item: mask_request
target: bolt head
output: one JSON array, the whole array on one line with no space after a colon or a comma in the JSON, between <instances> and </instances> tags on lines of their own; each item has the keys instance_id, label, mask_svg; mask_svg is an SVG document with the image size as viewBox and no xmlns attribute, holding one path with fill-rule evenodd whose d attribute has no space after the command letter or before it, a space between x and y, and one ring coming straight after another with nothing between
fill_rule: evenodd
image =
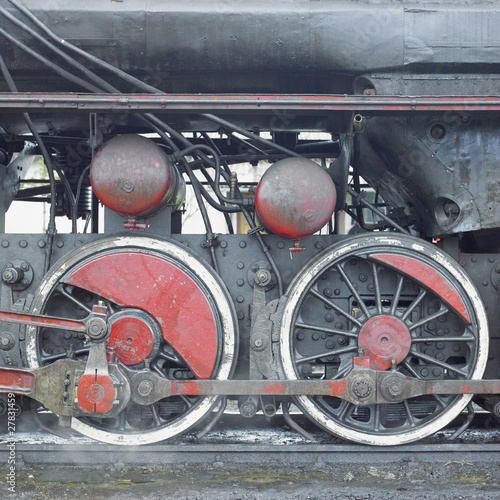
<instances>
[{"instance_id":1,"label":"bolt head","mask_svg":"<svg viewBox=\"0 0 500 500\"><path fill-rule=\"evenodd\" d=\"M355 381L353 385L353 390L355 395L360 398L367 398L371 393L372 389L372 385L369 380L363 378Z\"/></svg>"},{"instance_id":2,"label":"bolt head","mask_svg":"<svg viewBox=\"0 0 500 500\"><path fill-rule=\"evenodd\" d=\"M145 397L150 395L154 388L153 383L149 380L143 380L138 384L137 388L137 392L142 396Z\"/></svg>"},{"instance_id":3,"label":"bolt head","mask_svg":"<svg viewBox=\"0 0 500 500\"><path fill-rule=\"evenodd\" d=\"M3 272L2 276L2 280L6 283L11 283L15 280L13 271L11 269L7 269Z\"/></svg>"}]
</instances>

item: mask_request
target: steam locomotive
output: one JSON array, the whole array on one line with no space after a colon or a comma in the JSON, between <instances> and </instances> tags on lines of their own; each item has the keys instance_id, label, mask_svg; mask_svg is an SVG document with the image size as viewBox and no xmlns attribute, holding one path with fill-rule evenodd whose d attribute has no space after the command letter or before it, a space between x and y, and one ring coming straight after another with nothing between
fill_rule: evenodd
<instances>
[{"instance_id":1,"label":"steam locomotive","mask_svg":"<svg viewBox=\"0 0 500 500\"><path fill-rule=\"evenodd\" d=\"M223 413L228 402L236 403L243 418L281 413L293 428L304 433L289 408L292 404L321 428L346 440L373 445L396 445L426 438L478 406L500 417L500 307L500 217L498 163L500 148L499 12L493 1L319 0L268 2L146 1L0 0L0 135L1 193L0 412L11 412L8 394L54 415L58 423L105 443L133 445L162 441L196 428L208 431ZM47 230L36 235L5 232L5 213L20 202L49 203ZM183 232L186 195L195 200L203 221L198 235ZM28 168L35 156L44 158L46 180L33 178ZM266 168L256 182L241 181L242 168ZM228 229L215 231L214 212ZM63 220L71 221L70 232L57 231Z\"/></svg>"}]
</instances>

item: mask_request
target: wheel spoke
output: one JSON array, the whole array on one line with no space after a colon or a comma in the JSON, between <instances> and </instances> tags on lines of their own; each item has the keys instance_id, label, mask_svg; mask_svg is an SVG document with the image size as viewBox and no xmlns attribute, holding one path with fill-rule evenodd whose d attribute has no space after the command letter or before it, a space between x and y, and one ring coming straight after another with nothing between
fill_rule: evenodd
<instances>
[{"instance_id":1,"label":"wheel spoke","mask_svg":"<svg viewBox=\"0 0 500 500\"><path fill-rule=\"evenodd\" d=\"M194 405L194 403L190 401L191 400L187 397L183 395L179 395L180 398L184 403L188 409L192 408Z\"/></svg>"},{"instance_id":2,"label":"wheel spoke","mask_svg":"<svg viewBox=\"0 0 500 500\"><path fill-rule=\"evenodd\" d=\"M124 431L126 428L126 412L124 411L120 413L118 417L118 428L120 431Z\"/></svg>"},{"instance_id":3,"label":"wheel spoke","mask_svg":"<svg viewBox=\"0 0 500 500\"><path fill-rule=\"evenodd\" d=\"M359 327L363 324L353 316L353 315L339 307L331 301L326 298L320 293L317 290L311 289L310 292L312 295L316 297L329 306L334 310L345 317L353 323Z\"/></svg>"},{"instance_id":4,"label":"wheel spoke","mask_svg":"<svg viewBox=\"0 0 500 500\"><path fill-rule=\"evenodd\" d=\"M476 341L476 338L470 335L463 335L465 336L449 337L444 336L440 337L412 337L412 343L436 342L469 342Z\"/></svg>"},{"instance_id":5,"label":"wheel spoke","mask_svg":"<svg viewBox=\"0 0 500 500\"><path fill-rule=\"evenodd\" d=\"M421 289L418 296L406 310L401 319L402 319L403 323L406 320L413 311L420 303L423 300L427 293L425 289Z\"/></svg>"},{"instance_id":6,"label":"wheel spoke","mask_svg":"<svg viewBox=\"0 0 500 500\"><path fill-rule=\"evenodd\" d=\"M351 408L355 405L347 401L343 400L340 407L341 408L338 414L338 419L342 421L345 421Z\"/></svg>"},{"instance_id":7,"label":"wheel spoke","mask_svg":"<svg viewBox=\"0 0 500 500\"><path fill-rule=\"evenodd\" d=\"M346 365L346 366L337 372L331 379L332 380L340 379L342 377L346 375L352 370L352 366Z\"/></svg>"},{"instance_id":8,"label":"wheel spoke","mask_svg":"<svg viewBox=\"0 0 500 500\"><path fill-rule=\"evenodd\" d=\"M158 353L158 357L159 357L170 362L172 362L178 365L183 367L187 367L187 365L185 361L179 356L175 353L171 353L165 352L162 348Z\"/></svg>"},{"instance_id":9,"label":"wheel spoke","mask_svg":"<svg viewBox=\"0 0 500 500\"><path fill-rule=\"evenodd\" d=\"M415 421L408 404L407 400L403 400L403 405L407 416L407 420L409 421L411 427L415 427Z\"/></svg>"},{"instance_id":10,"label":"wheel spoke","mask_svg":"<svg viewBox=\"0 0 500 500\"><path fill-rule=\"evenodd\" d=\"M415 371L407 361L404 361L403 364L414 377L421 380L423 379L418 372ZM436 394L432 394L433 397L439 405L443 408L445 407L445 403L442 397Z\"/></svg>"},{"instance_id":11,"label":"wheel spoke","mask_svg":"<svg viewBox=\"0 0 500 500\"><path fill-rule=\"evenodd\" d=\"M374 287L375 301L378 314L382 314L382 305L381 294L378 277L378 266L374 263L372 261L371 266L372 264L372 268L374 283Z\"/></svg>"},{"instance_id":12,"label":"wheel spoke","mask_svg":"<svg viewBox=\"0 0 500 500\"><path fill-rule=\"evenodd\" d=\"M342 277L346 285L349 289L366 318L370 318L370 314L366 305L357 291L354 286L354 285L346 273L341 264L337 264L334 268L338 270Z\"/></svg>"},{"instance_id":13,"label":"wheel spoke","mask_svg":"<svg viewBox=\"0 0 500 500\"><path fill-rule=\"evenodd\" d=\"M68 352L66 350L65 352L57 354L47 356L43 356L42 359L43 363L52 362L58 359L66 358L68 356ZM89 346L84 348L80 349L74 351L74 355L77 357L83 355L88 354L89 350Z\"/></svg>"},{"instance_id":14,"label":"wheel spoke","mask_svg":"<svg viewBox=\"0 0 500 500\"><path fill-rule=\"evenodd\" d=\"M422 360L453 372L457 374L465 377L467 374L461 370L454 367L453 366L421 353L419 353L411 349L410 354L415 357L422 359Z\"/></svg>"},{"instance_id":15,"label":"wheel spoke","mask_svg":"<svg viewBox=\"0 0 500 500\"><path fill-rule=\"evenodd\" d=\"M161 421L158 410L155 404L154 404L149 405L149 406L151 410L155 424L157 425L155 426L160 426L162 422Z\"/></svg>"},{"instance_id":16,"label":"wheel spoke","mask_svg":"<svg viewBox=\"0 0 500 500\"><path fill-rule=\"evenodd\" d=\"M318 331L323 332L329 334L334 334L341 335L347 337L353 338L357 338L359 336L355 333L336 329L330 329L325 327L308 324L299 321L295 323L295 327L305 329Z\"/></svg>"},{"instance_id":17,"label":"wheel spoke","mask_svg":"<svg viewBox=\"0 0 500 500\"><path fill-rule=\"evenodd\" d=\"M374 429L377 433L379 431L381 426L380 417L381 409L381 405L374 405L374 411L373 409L374 417L373 415L374 425Z\"/></svg>"},{"instance_id":18,"label":"wheel spoke","mask_svg":"<svg viewBox=\"0 0 500 500\"><path fill-rule=\"evenodd\" d=\"M448 313L449 311L446 307L442 305L439 311L434 314L423 319L409 326L409 330L412 331L430 322Z\"/></svg>"},{"instance_id":19,"label":"wheel spoke","mask_svg":"<svg viewBox=\"0 0 500 500\"><path fill-rule=\"evenodd\" d=\"M89 314L93 311L88 307L83 303L77 299L72 295L66 291L65 285L61 284L59 284L56 289L60 293L65 297L84 310Z\"/></svg>"},{"instance_id":20,"label":"wheel spoke","mask_svg":"<svg viewBox=\"0 0 500 500\"><path fill-rule=\"evenodd\" d=\"M391 308L390 314L394 316L396 315L397 307L401 294L404 282L404 278L402 275L398 275L398 282L392 303Z\"/></svg>"},{"instance_id":21,"label":"wheel spoke","mask_svg":"<svg viewBox=\"0 0 500 500\"><path fill-rule=\"evenodd\" d=\"M355 351L359 348L356 346L347 346L349 347L333 350L325 351L316 355L301 358L296 360L296 364L301 364L316 360L325 357L334 356L351 352Z\"/></svg>"}]
</instances>

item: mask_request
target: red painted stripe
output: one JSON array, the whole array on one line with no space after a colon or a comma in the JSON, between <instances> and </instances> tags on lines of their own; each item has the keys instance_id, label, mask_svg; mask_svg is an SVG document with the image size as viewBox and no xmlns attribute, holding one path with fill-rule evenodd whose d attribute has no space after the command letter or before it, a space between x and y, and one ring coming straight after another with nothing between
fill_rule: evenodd
<instances>
[{"instance_id":1,"label":"red painted stripe","mask_svg":"<svg viewBox=\"0 0 500 500\"><path fill-rule=\"evenodd\" d=\"M396 269L418 281L433 291L452 308L470 325L471 320L466 307L458 292L449 280L433 268L414 258L406 256L393 254L371 254L370 258L380 261Z\"/></svg>"}]
</instances>

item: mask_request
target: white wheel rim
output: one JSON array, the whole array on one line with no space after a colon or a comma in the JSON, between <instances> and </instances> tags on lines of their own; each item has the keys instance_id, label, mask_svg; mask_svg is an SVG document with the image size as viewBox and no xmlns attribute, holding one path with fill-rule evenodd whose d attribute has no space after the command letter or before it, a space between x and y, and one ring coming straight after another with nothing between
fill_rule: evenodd
<instances>
[{"instance_id":1,"label":"white wheel rim","mask_svg":"<svg viewBox=\"0 0 500 500\"><path fill-rule=\"evenodd\" d=\"M237 338L236 331L237 327L233 308L224 285L208 267L193 254L173 242L143 237L123 236L112 238L101 239L80 248L64 260L64 264L56 265L43 280L39 290L39 295L45 298L33 302L31 313L40 314L43 306L61 277L87 256L93 255L105 244L110 245L105 249L137 248L164 254L180 262L195 274L210 292L220 319L222 334L222 350L216 379L227 379L231 375L235 355ZM72 428L86 436L107 443L121 445L138 445L154 443L168 439L187 431L205 418L218 401L218 397L205 397L183 416L164 426L154 430L144 430L139 433L123 432L113 432L97 428L78 418L72 418ZM29 368L39 368L38 349L38 328L27 325L26 334L26 350Z\"/></svg>"},{"instance_id":2,"label":"white wheel rim","mask_svg":"<svg viewBox=\"0 0 500 500\"><path fill-rule=\"evenodd\" d=\"M486 366L488 350L488 324L485 310L478 292L469 277L448 257L442 252L428 244L413 238L400 235L396 236L372 236L368 237L363 235L339 244L319 255L313 263L305 266L289 287L288 296L282 319L280 341L282 368L287 379L298 379L292 358L291 334L295 310L308 285L333 262L356 250L373 246L380 246L408 248L432 259L448 271L467 291L477 322L478 344L477 360L471 378L481 379ZM415 430L393 435L381 434L370 434L347 428L324 414L308 396L300 396L296 398L299 405L309 417L326 430L345 439L365 444L384 446L403 444L422 439L433 434L444 427L460 414L472 398L472 395L463 395L457 399L439 416ZM424 253L426 248L429 253Z\"/></svg>"}]
</instances>

